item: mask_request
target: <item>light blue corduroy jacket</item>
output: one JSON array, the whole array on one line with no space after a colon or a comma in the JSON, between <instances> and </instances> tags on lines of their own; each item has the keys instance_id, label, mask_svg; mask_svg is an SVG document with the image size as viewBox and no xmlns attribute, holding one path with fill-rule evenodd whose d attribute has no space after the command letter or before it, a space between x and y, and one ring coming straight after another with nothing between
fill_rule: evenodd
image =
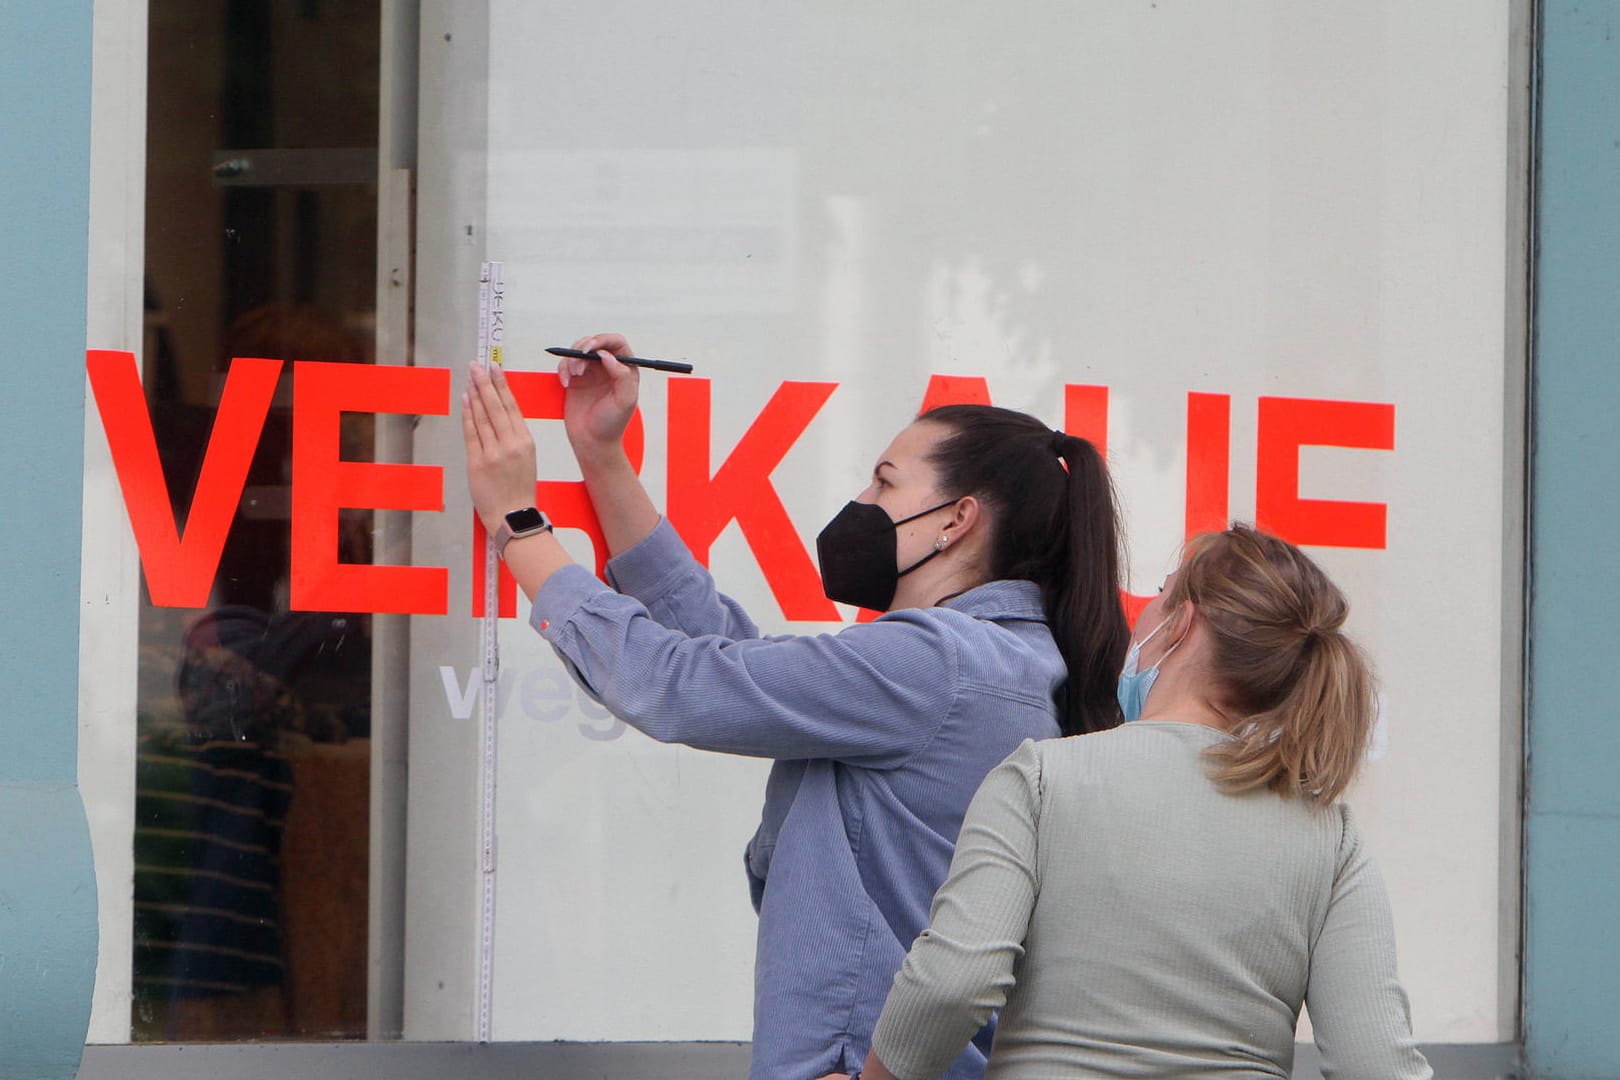
<instances>
[{"instance_id":1,"label":"light blue corduroy jacket","mask_svg":"<svg viewBox=\"0 0 1620 1080\"><path fill-rule=\"evenodd\" d=\"M1054 738L1059 732L1054 696L1068 673L1045 622L1037 586L1027 581L991 581L933 608L898 611L827 635L763 637L737 604L721 595L667 522L607 567L616 592L579 566L556 572L537 593L530 618L584 689L628 724L663 742L774 759L760 826L746 853L746 869L759 917L751 1078L805 1080L861 1065L889 987L914 937L927 925L930 900L947 872L965 809L984 776L1026 738ZM982 1077L989 1027L957 1058L946 1075L956 1080Z\"/></svg>"}]
</instances>

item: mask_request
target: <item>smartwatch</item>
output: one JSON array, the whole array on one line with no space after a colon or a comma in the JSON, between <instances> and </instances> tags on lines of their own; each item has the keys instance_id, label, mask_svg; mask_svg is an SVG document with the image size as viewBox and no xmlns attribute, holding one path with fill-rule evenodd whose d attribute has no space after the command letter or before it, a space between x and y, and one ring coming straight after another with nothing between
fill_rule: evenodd
<instances>
[{"instance_id":1,"label":"smartwatch","mask_svg":"<svg viewBox=\"0 0 1620 1080\"><path fill-rule=\"evenodd\" d=\"M511 540L553 530L552 524L540 510L531 506L508 512L494 535L494 541L499 555L503 557L507 545Z\"/></svg>"}]
</instances>

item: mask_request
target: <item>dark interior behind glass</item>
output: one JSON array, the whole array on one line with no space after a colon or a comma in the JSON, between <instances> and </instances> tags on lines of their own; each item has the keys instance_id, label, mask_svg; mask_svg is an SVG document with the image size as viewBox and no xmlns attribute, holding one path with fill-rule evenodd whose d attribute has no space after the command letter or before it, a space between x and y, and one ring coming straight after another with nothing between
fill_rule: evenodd
<instances>
[{"instance_id":1,"label":"dark interior behind glass","mask_svg":"<svg viewBox=\"0 0 1620 1080\"><path fill-rule=\"evenodd\" d=\"M135 851L132 1039L141 1040L331 1039L365 1037L371 648L369 615L288 610L293 361L368 363L373 359L377 198L379 4L355 0L152 0L150 10L143 383L176 520L183 528L232 356L280 359L285 365L205 610L141 606ZM368 563L372 545L370 512L342 511L339 559ZM374 440L368 417L344 417L342 457L369 461Z\"/></svg>"}]
</instances>

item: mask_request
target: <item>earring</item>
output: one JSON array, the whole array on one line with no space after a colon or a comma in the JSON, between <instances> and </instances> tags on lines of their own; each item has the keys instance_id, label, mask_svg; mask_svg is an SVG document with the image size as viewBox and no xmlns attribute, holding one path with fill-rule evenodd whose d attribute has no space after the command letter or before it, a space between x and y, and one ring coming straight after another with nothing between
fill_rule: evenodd
<instances>
[{"instance_id":1,"label":"earring","mask_svg":"<svg viewBox=\"0 0 1620 1080\"><path fill-rule=\"evenodd\" d=\"M935 542L933 546L936 552L942 551L948 542L948 538L946 535L942 534Z\"/></svg>"}]
</instances>

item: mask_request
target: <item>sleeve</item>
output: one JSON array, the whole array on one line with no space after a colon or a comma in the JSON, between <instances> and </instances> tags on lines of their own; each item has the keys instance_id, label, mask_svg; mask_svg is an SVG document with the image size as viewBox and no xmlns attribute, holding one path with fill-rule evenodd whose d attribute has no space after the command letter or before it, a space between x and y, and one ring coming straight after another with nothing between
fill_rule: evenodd
<instances>
[{"instance_id":1,"label":"sleeve","mask_svg":"<svg viewBox=\"0 0 1620 1080\"><path fill-rule=\"evenodd\" d=\"M1028 740L986 777L968 809L948 877L934 898L929 927L915 940L892 988L874 1032L872 1047L887 1068L902 1080L923 1080L941 1075L1007 998L1039 888L1037 865L1037 837L1041 799L1041 759L1036 744Z\"/></svg>"},{"instance_id":2,"label":"sleeve","mask_svg":"<svg viewBox=\"0 0 1620 1080\"><path fill-rule=\"evenodd\" d=\"M930 611L900 612L832 634L730 640L718 635L693 636L662 626L637 599L613 591L580 566L569 566L552 574L535 596L530 623L551 644L580 686L625 722L655 739L721 752L780 759L831 758L873 768L897 767L927 744L955 710L960 648L950 622L961 613Z\"/></svg>"},{"instance_id":3,"label":"sleeve","mask_svg":"<svg viewBox=\"0 0 1620 1080\"><path fill-rule=\"evenodd\" d=\"M734 640L759 637L757 626L734 600L718 592L710 572L697 561L668 520L662 517L652 532L639 543L607 562L607 578L616 590L640 600L651 618L664 626L693 636L714 635Z\"/></svg>"},{"instance_id":4,"label":"sleeve","mask_svg":"<svg viewBox=\"0 0 1620 1080\"><path fill-rule=\"evenodd\" d=\"M1383 877L1363 845L1347 806L1339 805L1343 828L1336 876L1323 925L1312 950L1306 1000L1322 1062L1323 1076L1329 1080L1427 1080L1434 1075L1412 1036L1409 1002L1397 976L1393 922Z\"/></svg>"}]
</instances>

